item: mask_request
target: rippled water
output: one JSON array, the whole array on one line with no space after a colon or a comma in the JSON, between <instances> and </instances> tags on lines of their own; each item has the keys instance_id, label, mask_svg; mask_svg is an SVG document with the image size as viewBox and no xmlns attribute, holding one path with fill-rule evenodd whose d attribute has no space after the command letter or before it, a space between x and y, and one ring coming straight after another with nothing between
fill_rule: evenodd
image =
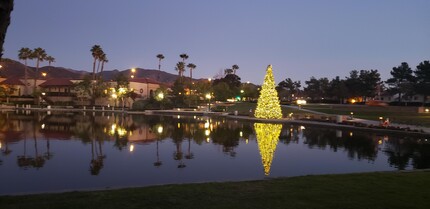
<instances>
[{"instance_id":1,"label":"rippled water","mask_svg":"<svg viewBox=\"0 0 430 209\"><path fill-rule=\"evenodd\" d=\"M80 113L53 113L49 115L39 112L8 112L0 114L0 194L12 194L42 192L51 192L141 186L164 184L218 181L235 181L287 176L396 170L430 168L430 141L422 137L402 135L388 135L344 129L286 124L266 124L201 116L163 116L127 115Z\"/></svg>"}]
</instances>

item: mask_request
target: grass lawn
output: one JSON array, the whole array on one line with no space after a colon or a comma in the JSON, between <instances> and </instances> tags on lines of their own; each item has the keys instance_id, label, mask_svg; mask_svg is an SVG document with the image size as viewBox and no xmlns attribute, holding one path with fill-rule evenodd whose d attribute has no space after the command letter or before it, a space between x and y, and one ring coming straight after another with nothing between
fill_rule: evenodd
<instances>
[{"instance_id":1,"label":"grass lawn","mask_svg":"<svg viewBox=\"0 0 430 209\"><path fill-rule=\"evenodd\" d=\"M257 105L257 103L239 102L233 105L228 107L227 111L231 113L235 112L233 111L238 111L238 114L241 115L249 115L249 111L251 108L253 113L254 113ZM290 113L297 114L303 114L301 115L310 114L304 111L292 108L284 107L286 106L281 106L282 112L284 117L287 117Z\"/></svg>"},{"instance_id":2,"label":"grass lawn","mask_svg":"<svg viewBox=\"0 0 430 209\"><path fill-rule=\"evenodd\" d=\"M46 194L22 196L0 196L0 209L26 208L33 209L64 208L83 209L89 208L94 209L101 208L105 209L116 208L232 208L286 208L290 209L301 208L357 209L370 208L408 209L417 208L430 208L430 171L417 171L413 172L391 172L337 175L308 176L244 182L210 183L159 186L105 191L81 192L74 192L55 194Z\"/></svg>"},{"instance_id":3,"label":"grass lawn","mask_svg":"<svg viewBox=\"0 0 430 209\"><path fill-rule=\"evenodd\" d=\"M314 105L312 104L303 106L303 108L329 114L344 115L349 115L352 111L355 117L365 119L374 120L378 120L379 117L389 118L391 122L404 124L424 126L425 127L430 127L430 114L423 113L419 113L416 111L416 107L398 107L394 106L384 107L380 107L360 105Z\"/></svg>"}]
</instances>

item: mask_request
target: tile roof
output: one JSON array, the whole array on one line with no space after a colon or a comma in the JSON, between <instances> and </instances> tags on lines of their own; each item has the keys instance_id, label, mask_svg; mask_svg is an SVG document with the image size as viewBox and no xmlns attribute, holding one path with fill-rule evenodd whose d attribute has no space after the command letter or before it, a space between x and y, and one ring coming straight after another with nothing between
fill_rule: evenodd
<instances>
[{"instance_id":1,"label":"tile roof","mask_svg":"<svg viewBox=\"0 0 430 209\"><path fill-rule=\"evenodd\" d=\"M54 78L56 79L52 79L48 80L45 82L39 85L40 87L44 87L59 86L73 86L71 85L75 84L68 79L62 78Z\"/></svg>"},{"instance_id":2,"label":"tile roof","mask_svg":"<svg viewBox=\"0 0 430 209\"><path fill-rule=\"evenodd\" d=\"M25 85L19 78L13 77L12 78L8 78L5 80L1 82L0 81L0 85Z\"/></svg>"},{"instance_id":3,"label":"tile roof","mask_svg":"<svg viewBox=\"0 0 430 209\"><path fill-rule=\"evenodd\" d=\"M155 80L148 78L132 78L134 79L129 79L129 82L145 83L159 84L161 84L161 83Z\"/></svg>"}]
</instances>

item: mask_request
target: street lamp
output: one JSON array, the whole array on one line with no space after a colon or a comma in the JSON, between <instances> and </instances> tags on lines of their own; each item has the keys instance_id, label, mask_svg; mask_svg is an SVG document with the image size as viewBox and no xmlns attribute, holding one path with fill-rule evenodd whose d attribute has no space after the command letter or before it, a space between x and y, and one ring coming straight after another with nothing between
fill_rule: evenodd
<instances>
[{"instance_id":1,"label":"street lamp","mask_svg":"<svg viewBox=\"0 0 430 209\"><path fill-rule=\"evenodd\" d=\"M42 72L42 76L45 77L47 76L47 73L46 72Z\"/></svg>"},{"instance_id":2,"label":"street lamp","mask_svg":"<svg viewBox=\"0 0 430 209\"><path fill-rule=\"evenodd\" d=\"M164 94L162 91L160 91L157 96L157 100L160 101L161 101L161 109L163 109Z\"/></svg>"},{"instance_id":3,"label":"street lamp","mask_svg":"<svg viewBox=\"0 0 430 209\"><path fill-rule=\"evenodd\" d=\"M211 95L212 94L208 93L205 95L206 99L208 99L208 111L210 111L210 103Z\"/></svg>"}]
</instances>

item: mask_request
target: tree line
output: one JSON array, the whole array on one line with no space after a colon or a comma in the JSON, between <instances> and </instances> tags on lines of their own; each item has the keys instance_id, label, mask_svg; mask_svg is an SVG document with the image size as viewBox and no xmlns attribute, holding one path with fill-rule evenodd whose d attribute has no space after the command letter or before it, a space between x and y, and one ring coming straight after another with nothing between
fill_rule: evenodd
<instances>
[{"instance_id":1,"label":"tree line","mask_svg":"<svg viewBox=\"0 0 430 209\"><path fill-rule=\"evenodd\" d=\"M381 93L386 92L392 95L397 94L398 102L402 102L406 98L419 94L423 96L423 103L425 103L427 98L430 94L430 65L429 61L423 61L416 66L415 70L412 70L406 62L402 62L399 66L395 67L390 71L391 77L384 81L381 80L379 72L375 69L367 70L354 70L350 71L349 75L343 79L338 76L331 80L326 77L320 78L311 77L310 79L305 81L305 87L301 89L301 81L294 81L290 78L285 79L278 84L277 89L281 100L291 101L298 97L306 98L313 102L322 102L327 101L344 103L347 98L354 98L364 102L370 99L381 99Z\"/></svg>"}]
</instances>

